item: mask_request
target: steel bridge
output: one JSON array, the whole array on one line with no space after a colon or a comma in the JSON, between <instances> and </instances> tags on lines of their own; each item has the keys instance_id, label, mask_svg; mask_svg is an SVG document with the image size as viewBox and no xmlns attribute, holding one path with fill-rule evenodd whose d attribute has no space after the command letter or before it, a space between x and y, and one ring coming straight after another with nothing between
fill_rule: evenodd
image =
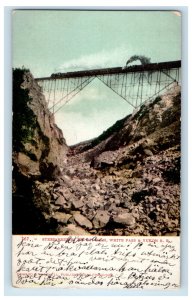
<instances>
[{"instance_id":1,"label":"steel bridge","mask_svg":"<svg viewBox=\"0 0 192 300\"><path fill-rule=\"evenodd\" d=\"M153 63L145 65L137 65L126 67L122 67L99 69L62 73L56 73L51 75L50 77L36 78L36 80L41 87L44 94L50 110L54 115L56 113L74 97L96 78L118 95L125 101L134 108L138 108L144 102L149 101L162 94L168 89L175 84L180 85L181 81L181 61L171 61L169 62Z\"/></svg>"}]
</instances>

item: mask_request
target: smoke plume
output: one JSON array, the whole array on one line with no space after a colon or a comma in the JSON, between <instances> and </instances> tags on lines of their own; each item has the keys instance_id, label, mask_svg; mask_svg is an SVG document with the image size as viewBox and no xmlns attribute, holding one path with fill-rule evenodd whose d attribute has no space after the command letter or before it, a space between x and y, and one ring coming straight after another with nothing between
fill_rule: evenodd
<instances>
[{"instance_id":1,"label":"smoke plume","mask_svg":"<svg viewBox=\"0 0 192 300\"><path fill-rule=\"evenodd\" d=\"M135 55L131 56L129 60L126 62L126 66L131 63L138 60L140 61L142 65L144 65L149 64L151 59L147 57L140 55Z\"/></svg>"}]
</instances>

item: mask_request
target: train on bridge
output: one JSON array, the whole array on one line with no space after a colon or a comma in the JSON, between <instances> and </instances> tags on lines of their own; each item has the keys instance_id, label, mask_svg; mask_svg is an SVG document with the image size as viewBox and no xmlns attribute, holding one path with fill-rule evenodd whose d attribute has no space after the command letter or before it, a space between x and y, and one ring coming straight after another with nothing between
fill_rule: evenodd
<instances>
[{"instance_id":1,"label":"train on bridge","mask_svg":"<svg viewBox=\"0 0 192 300\"><path fill-rule=\"evenodd\" d=\"M109 74L111 73L111 70L113 70L113 73L118 73L122 71L122 68L120 67L116 67L114 68L96 69L90 70L76 71L72 72L60 73L55 73L51 74L51 78L56 79L60 78L64 76L65 77L73 77L75 74L75 77L90 76L98 75Z\"/></svg>"},{"instance_id":2,"label":"train on bridge","mask_svg":"<svg viewBox=\"0 0 192 300\"><path fill-rule=\"evenodd\" d=\"M136 65L120 67L108 68L99 69L87 70L70 72L62 73L55 73L51 74L50 79L57 79L68 78L79 77L90 76L105 75L123 73L138 72L154 70L160 70L164 69L177 68L181 67L181 61L171 61L169 62L153 63L142 65Z\"/></svg>"},{"instance_id":3,"label":"train on bridge","mask_svg":"<svg viewBox=\"0 0 192 300\"><path fill-rule=\"evenodd\" d=\"M146 101L149 101L155 97L156 97L164 92L172 86L181 82L181 74L180 70L181 66L181 60L177 61L174 61L155 63L144 64L110 68L85 70L61 73L54 73L47 77L36 78L36 80L41 87L43 92L47 98L47 101L50 109L55 113L57 112L90 83L96 78L100 80L104 84L123 99L134 108L136 108Z\"/></svg>"}]
</instances>

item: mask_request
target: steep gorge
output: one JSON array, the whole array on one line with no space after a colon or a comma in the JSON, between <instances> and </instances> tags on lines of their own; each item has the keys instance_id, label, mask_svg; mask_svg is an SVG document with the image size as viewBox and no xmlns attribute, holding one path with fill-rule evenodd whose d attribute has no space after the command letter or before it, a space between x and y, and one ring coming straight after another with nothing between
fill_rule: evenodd
<instances>
[{"instance_id":1,"label":"steep gorge","mask_svg":"<svg viewBox=\"0 0 192 300\"><path fill-rule=\"evenodd\" d=\"M78 234L119 235L180 235L180 128L181 100L180 87L176 85L164 95L147 104L143 104L139 110L119 121L97 138L71 147L66 146L62 133L54 123L53 115L49 112L44 98L39 87L30 73L23 70L15 70L13 77L13 233L44 234Z\"/></svg>"}]
</instances>

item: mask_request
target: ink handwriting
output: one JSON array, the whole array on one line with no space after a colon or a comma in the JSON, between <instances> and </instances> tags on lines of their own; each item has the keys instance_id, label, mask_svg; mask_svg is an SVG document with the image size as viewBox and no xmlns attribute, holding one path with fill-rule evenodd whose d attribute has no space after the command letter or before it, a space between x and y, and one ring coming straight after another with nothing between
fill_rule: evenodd
<instances>
[{"instance_id":1,"label":"ink handwriting","mask_svg":"<svg viewBox=\"0 0 192 300\"><path fill-rule=\"evenodd\" d=\"M108 237L75 237L71 236L67 237L23 236L13 236L14 251L13 254L13 266L14 272L13 281L15 286L20 287L87 287L95 288L97 287L110 288L137 289L171 289L179 287L179 264L180 260L179 251L179 238L163 238L147 239L143 237L130 239L126 238L116 239Z\"/></svg>"}]
</instances>

